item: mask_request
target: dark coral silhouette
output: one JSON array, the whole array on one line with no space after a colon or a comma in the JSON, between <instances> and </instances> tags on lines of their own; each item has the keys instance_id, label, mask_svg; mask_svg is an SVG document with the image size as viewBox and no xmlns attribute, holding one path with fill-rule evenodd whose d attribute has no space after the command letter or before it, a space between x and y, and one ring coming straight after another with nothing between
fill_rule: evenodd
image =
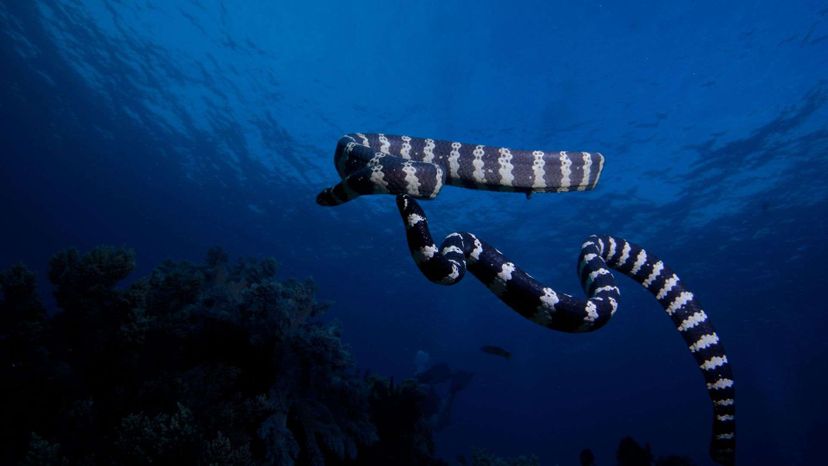
<instances>
[{"instance_id":1,"label":"dark coral silhouette","mask_svg":"<svg viewBox=\"0 0 828 466\"><path fill-rule=\"evenodd\" d=\"M50 318L38 297L33 274L20 265L0 274L0 377L8 388L0 403L0 464L192 464L317 466L343 464L390 464L439 465L420 405L422 396L416 383L393 384L380 379L359 377L341 341L339 327L322 319L326 307L316 302L313 282L276 279L277 265L274 260L244 260L232 265L221 249L210 250L205 265L169 261L127 286L118 286L133 270L136 256L128 249L100 247L84 254L72 249L57 254L50 262L49 276L60 311Z\"/></svg>"},{"instance_id":2,"label":"dark coral silhouette","mask_svg":"<svg viewBox=\"0 0 828 466\"><path fill-rule=\"evenodd\" d=\"M640 445L633 437L626 436L621 439L616 453L617 465L620 466L693 466L693 462L687 458L673 455L655 458L652 453L650 444Z\"/></svg>"},{"instance_id":3,"label":"dark coral silhouette","mask_svg":"<svg viewBox=\"0 0 828 466\"><path fill-rule=\"evenodd\" d=\"M579 457L579 461L581 466L595 466L595 457L591 449L583 449L580 453Z\"/></svg>"},{"instance_id":4,"label":"dark coral silhouette","mask_svg":"<svg viewBox=\"0 0 828 466\"><path fill-rule=\"evenodd\" d=\"M410 378L400 383L396 383L391 379L371 375L367 380L370 387L370 403L371 417L375 423L380 440L361 451L354 465L442 466L449 466L445 462L434 457L435 446L432 437L433 426L431 420L433 410L429 398L430 394L429 387Z\"/></svg>"},{"instance_id":5,"label":"dark coral silhouette","mask_svg":"<svg viewBox=\"0 0 828 466\"><path fill-rule=\"evenodd\" d=\"M653 456L651 452L651 448L649 444L642 446L631 437L623 437L620 442L616 453L616 457L618 466L651 466L653 460Z\"/></svg>"}]
</instances>

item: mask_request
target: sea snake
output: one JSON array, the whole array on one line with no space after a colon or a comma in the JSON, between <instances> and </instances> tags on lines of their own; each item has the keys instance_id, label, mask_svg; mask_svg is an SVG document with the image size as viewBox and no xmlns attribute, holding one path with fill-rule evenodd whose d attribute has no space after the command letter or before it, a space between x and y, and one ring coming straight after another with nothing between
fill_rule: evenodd
<instances>
[{"instance_id":1,"label":"sea snake","mask_svg":"<svg viewBox=\"0 0 828 466\"><path fill-rule=\"evenodd\" d=\"M605 325L618 308L620 291L609 268L622 272L651 292L672 320L702 372L713 407L713 419L710 456L723 466L735 463L735 394L732 370L723 346L707 315L692 292L686 289L677 275L659 258L635 244L614 236L591 236L582 244L577 269L587 300L582 300L546 287L506 258L502 253L470 233L462 232L449 234L439 247L433 242L425 213L414 198L433 199L444 184L480 189L526 192L547 191L555 192L592 189L598 181L603 165L603 156L599 153L524 151L412 137L357 133L340 138L335 154L335 163L342 181L318 194L317 202L322 205L338 205L365 194L388 193L397 195L397 206L404 223L410 252L421 272L432 282L448 285L460 282L467 269L506 304L527 319L550 329L572 333L594 331Z\"/></svg>"},{"instance_id":2,"label":"sea snake","mask_svg":"<svg viewBox=\"0 0 828 466\"><path fill-rule=\"evenodd\" d=\"M334 158L335 164L342 181L319 194L316 201L323 205L338 205L365 194L407 194L415 198L434 199L445 184L476 189L523 192L528 195L534 192L550 192L581 191L593 188L597 184L605 159L598 153L558 151L552 152L514 150L507 148L401 136L356 133L342 137L338 142Z\"/></svg>"}]
</instances>

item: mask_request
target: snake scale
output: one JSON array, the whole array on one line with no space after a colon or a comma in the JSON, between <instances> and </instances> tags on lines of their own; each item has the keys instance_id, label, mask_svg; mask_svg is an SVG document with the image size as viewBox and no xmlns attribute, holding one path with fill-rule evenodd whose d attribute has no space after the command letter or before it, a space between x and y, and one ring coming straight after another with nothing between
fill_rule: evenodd
<instances>
[{"instance_id":1,"label":"snake scale","mask_svg":"<svg viewBox=\"0 0 828 466\"><path fill-rule=\"evenodd\" d=\"M610 269L616 270L628 276L652 293L676 326L702 373L713 408L713 422L710 449L711 458L723 465L735 464L735 394L732 370L723 346L707 315L692 292L686 289L677 275L658 257L635 244L614 236L591 236L582 244L577 269L587 299L579 299L543 285L506 258L502 253L470 233L462 232L449 234L438 248L432 238L425 213L415 199L434 199L445 184L467 188L527 193L581 191L595 188L605 161L600 153L530 151L405 136L354 133L344 136L337 144L334 160L341 182L317 195L317 202L322 205L339 205L364 194L397 194L397 206L404 223L410 252L421 272L432 282L449 285L459 282L468 270L506 304L525 318L550 329L567 332L591 332L604 326L617 310L621 294Z\"/></svg>"}]
</instances>

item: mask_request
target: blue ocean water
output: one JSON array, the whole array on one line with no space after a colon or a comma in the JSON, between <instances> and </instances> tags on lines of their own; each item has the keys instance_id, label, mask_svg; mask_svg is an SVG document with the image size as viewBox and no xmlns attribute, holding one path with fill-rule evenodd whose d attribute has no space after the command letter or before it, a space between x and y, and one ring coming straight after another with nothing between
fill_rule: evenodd
<instances>
[{"instance_id":1,"label":"blue ocean water","mask_svg":"<svg viewBox=\"0 0 828 466\"><path fill-rule=\"evenodd\" d=\"M334 208L317 206L315 195L338 180L331 156L338 137L351 131L384 132L531 149L601 151L607 158L599 186L590 192L524 195L449 188L424 206L436 236L470 230L499 248L529 272L559 290L580 295L575 266L581 241L592 233L620 235L654 250L672 266L701 300L727 348L738 386L738 463L779 465L822 464L827 423L828 358L826 302L828 246L828 4L819 1L687 2L427 2L7 0L0 3L0 269L22 260L44 277L49 256L63 248L113 244L134 247L143 274L167 257L197 260L216 243L235 256L274 256L286 275L314 279L359 367L402 379L415 373L417 353L476 374L471 384L455 399L451 424L436 435L437 453L450 460L478 444L503 455L536 454L544 465L576 464L580 449L590 447L601 464L610 464L620 437L627 435L652 444L655 453L689 455L698 465L712 464L707 455L710 420L709 399L684 343L652 297L623 277L621 309L609 325L595 333L574 335L548 331L517 316L472 278L448 289L429 283L412 263L392 196L367 196ZM509 361L480 351L482 345L498 345L513 353Z\"/></svg>"}]
</instances>

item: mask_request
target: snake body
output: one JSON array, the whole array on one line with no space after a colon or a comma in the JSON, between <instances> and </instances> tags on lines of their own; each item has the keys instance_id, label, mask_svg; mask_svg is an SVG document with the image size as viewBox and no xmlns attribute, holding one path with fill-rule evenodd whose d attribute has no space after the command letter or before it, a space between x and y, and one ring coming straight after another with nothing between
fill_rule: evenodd
<instances>
[{"instance_id":1,"label":"snake body","mask_svg":"<svg viewBox=\"0 0 828 466\"><path fill-rule=\"evenodd\" d=\"M445 184L475 189L522 192L522 193L581 191L592 189L598 182L604 161L600 153L558 151L554 152L531 151L439 140L380 134L347 134L339 140L333 160L343 181L319 194L317 201L323 205L338 205L365 194L406 194L415 198L434 199Z\"/></svg>"},{"instance_id":2,"label":"snake body","mask_svg":"<svg viewBox=\"0 0 828 466\"><path fill-rule=\"evenodd\" d=\"M735 394L732 370L723 346L707 315L692 292L686 289L677 275L660 259L636 244L611 236L590 236L582 245L577 270L587 299L579 299L543 285L506 258L502 253L470 233L461 232L447 235L439 247L433 242L425 213L414 198L433 199L445 183L464 187L527 192L582 190L594 188L603 166L603 157L599 154L565 152L519 151L475 145L471 151L462 152L463 144L434 140L360 133L343 137L338 144L334 160L343 181L319 194L317 201L323 205L337 205L364 194L388 193L397 195L397 206L404 223L410 252L421 272L432 282L449 285L459 282L468 270L490 289L498 298L525 318L550 329L567 332L590 332L603 327L617 310L621 293L609 268L625 274L652 293L676 326L702 373L713 407L713 423L709 455L722 466L735 463Z\"/></svg>"}]
</instances>

